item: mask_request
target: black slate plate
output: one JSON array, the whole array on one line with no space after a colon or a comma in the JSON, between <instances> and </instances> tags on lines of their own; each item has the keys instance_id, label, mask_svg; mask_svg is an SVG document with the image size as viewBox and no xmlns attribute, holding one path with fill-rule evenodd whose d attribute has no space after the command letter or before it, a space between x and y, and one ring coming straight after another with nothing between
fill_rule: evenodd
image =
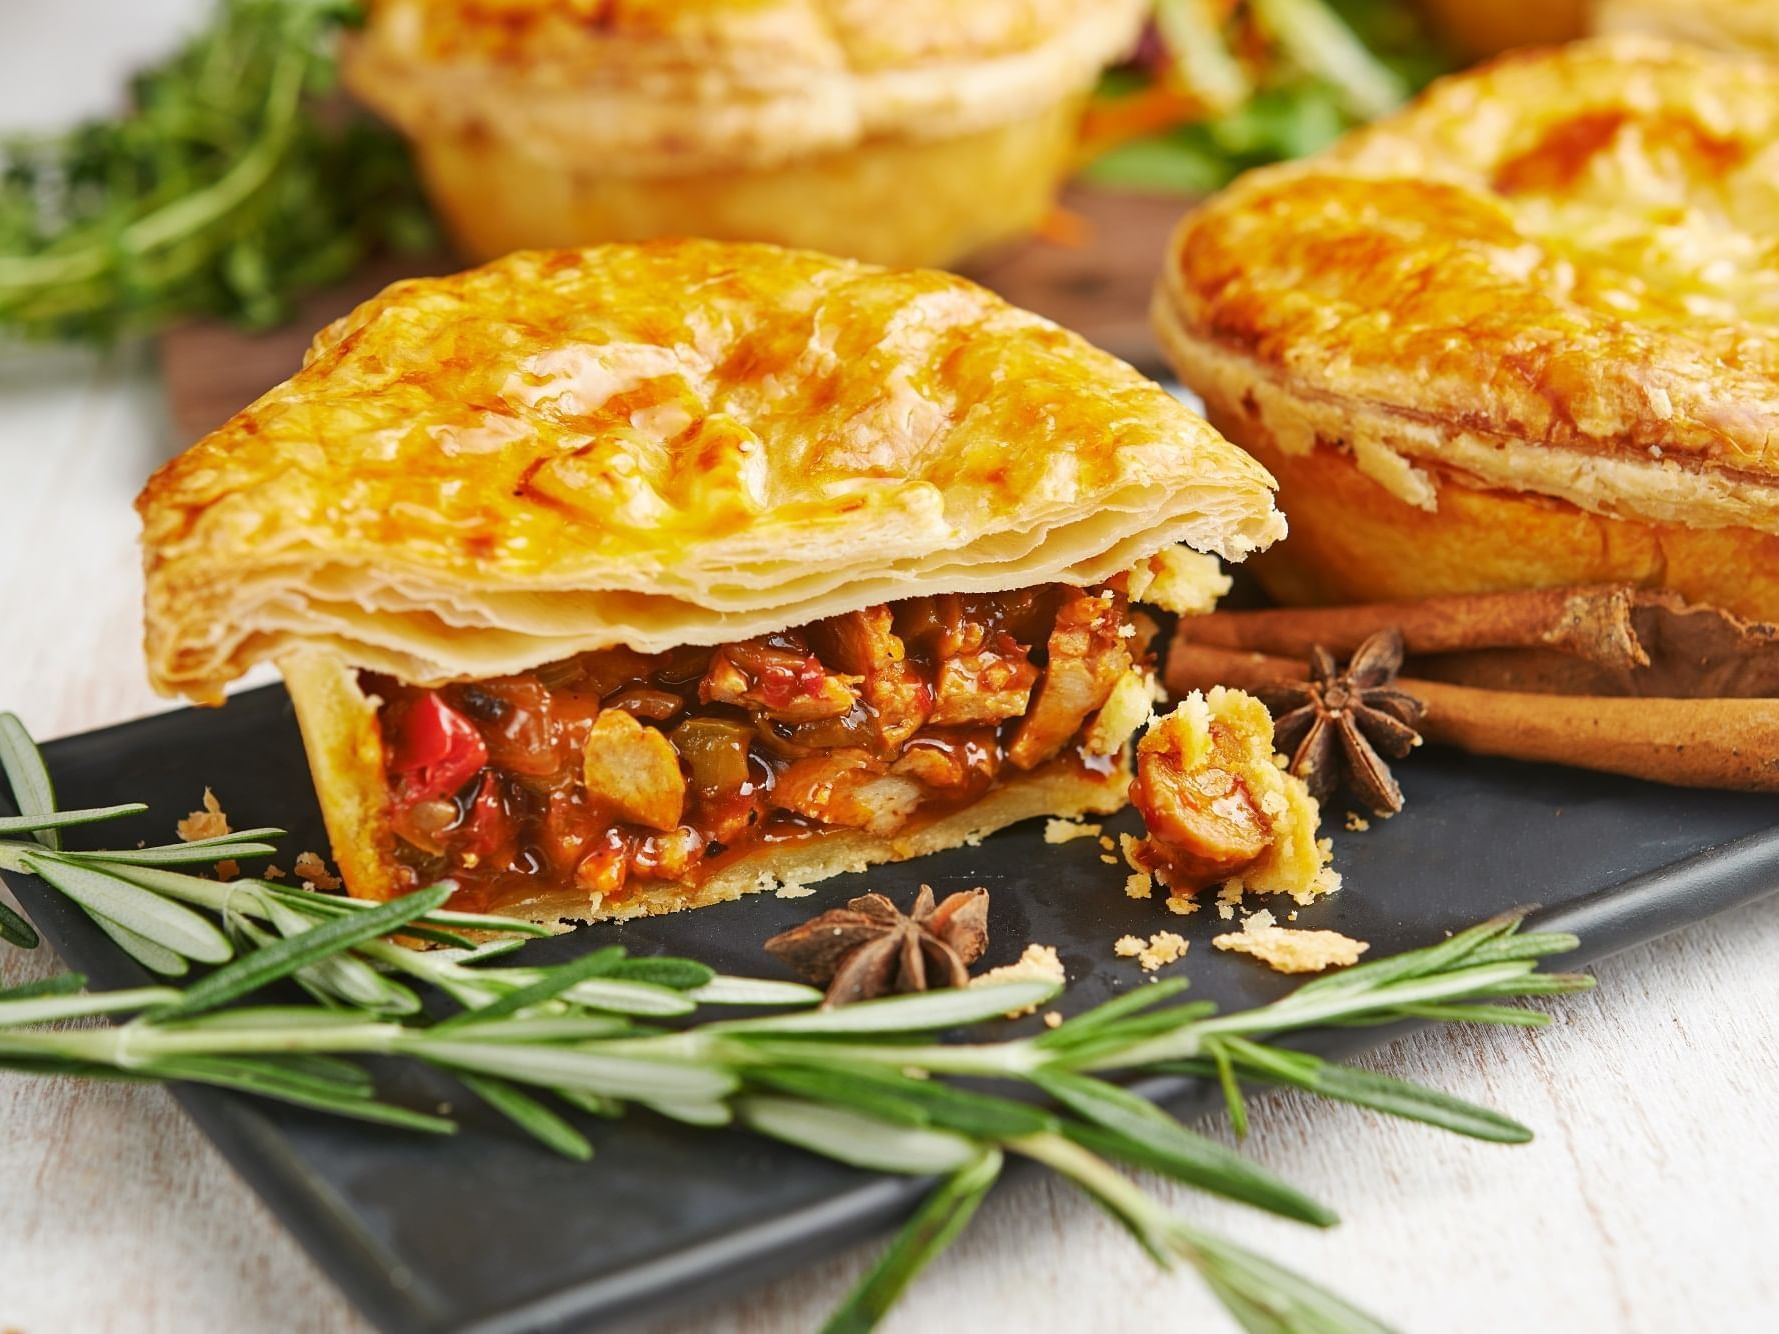
<instances>
[{"instance_id":1,"label":"black slate plate","mask_svg":"<svg viewBox=\"0 0 1779 1334\"><path fill-rule=\"evenodd\" d=\"M382 1328L403 1333L580 1328L752 1286L891 1227L919 1196L923 1183L871 1176L737 1133L688 1130L644 1115L583 1125L599 1148L591 1164L570 1165L519 1138L471 1104L458 1108L467 1130L451 1140L366 1127L207 1089L179 1088L181 1103L361 1309ZM1429 749L1401 767L1409 812L1360 834L1333 833L1349 890L1302 911L1296 926L1333 926L1373 943L1373 957L1417 946L1514 904L1544 903L1544 922L1579 932L1586 959L1624 948L1779 888L1779 798L1670 789L1573 771L1485 760ZM1183 919L1121 894L1125 869L1103 864L1093 839L1046 846L1034 821L970 848L823 884L816 896L789 902L766 896L645 923L597 927L526 947L536 959L558 959L616 940L638 953L673 950L737 973L773 972L757 945L769 934L870 886L906 902L923 880L943 892L982 883L993 891L991 964L1008 961L1030 940L1057 946L1072 980L1063 1008L1071 1013L1143 979L1110 948L1119 934L1176 928L1195 942L1187 961L1195 997L1242 1008L1282 994L1289 981L1208 945L1223 925L1212 908ZM284 858L325 846L294 721L281 688L239 695L221 710L183 710L51 743L46 750L65 807L148 799L149 815L83 833L112 846L164 839L210 784L237 826L280 824L293 830ZM10 878L25 909L66 960L105 987L143 984L147 977L67 903L29 877ZM463 1098L442 1077L391 1067L386 1091L419 1107ZM1349 1029L1305 1044L1329 1052L1379 1043L1388 1033ZM1186 1114L1211 1108L1215 1094L1180 1080L1172 1100Z\"/></svg>"}]
</instances>

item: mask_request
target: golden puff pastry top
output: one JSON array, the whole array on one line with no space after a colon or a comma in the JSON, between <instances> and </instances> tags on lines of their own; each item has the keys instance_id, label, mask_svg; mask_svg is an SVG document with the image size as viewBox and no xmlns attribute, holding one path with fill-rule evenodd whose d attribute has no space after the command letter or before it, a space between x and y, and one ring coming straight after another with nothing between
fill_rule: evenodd
<instances>
[{"instance_id":1,"label":"golden puff pastry top","mask_svg":"<svg viewBox=\"0 0 1779 1334\"><path fill-rule=\"evenodd\" d=\"M1199 388L1245 376L1248 410L1267 413L1286 447L1335 442L1356 450L1361 466L1409 500L1433 508L1433 489L1418 464L1442 465L1488 485L1555 494L1591 509L1702 526L1743 523L1779 532L1779 108L1779 67L1641 38L1616 38L1515 55L1438 83L1409 108L1306 162L1251 173L1184 223L1174 239L1158 304L1159 325ZM1387 458L1369 437L1379 413L1393 415Z\"/></svg>"},{"instance_id":2,"label":"golden puff pastry top","mask_svg":"<svg viewBox=\"0 0 1779 1334\"><path fill-rule=\"evenodd\" d=\"M143 492L149 667L159 688L209 700L252 663L307 645L418 683L502 674L621 642L643 651L731 640L906 596L1102 580L1176 541L1236 559L1284 534L1267 473L1151 381L1077 337L951 274L891 270L768 246L689 241L522 254L455 276L398 283L319 334L301 371L159 471Z\"/></svg>"},{"instance_id":3,"label":"golden puff pastry top","mask_svg":"<svg viewBox=\"0 0 1779 1334\"><path fill-rule=\"evenodd\" d=\"M347 50L346 77L354 92L403 127L490 129L536 156L586 163L589 151L609 154L601 168L631 175L727 166L769 166L803 154L841 149L878 134L936 138L986 128L1035 113L1090 86L1102 67L1131 48L1146 7L1140 0L615 0L374 0L367 29Z\"/></svg>"}]
</instances>

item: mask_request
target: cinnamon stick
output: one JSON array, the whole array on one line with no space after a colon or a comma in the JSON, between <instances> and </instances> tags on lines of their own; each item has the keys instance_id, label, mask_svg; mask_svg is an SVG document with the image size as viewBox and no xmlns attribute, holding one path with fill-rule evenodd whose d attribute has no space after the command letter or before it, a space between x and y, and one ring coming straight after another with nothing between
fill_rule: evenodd
<instances>
[{"instance_id":1,"label":"cinnamon stick","mask_svg":"<svg viewBox=\"0 0 1779 1334\"><path fill-rule=\"evenodd\" d=\"M1419 729L1426 738L1477 753L1591 769L1680 786L1779 792L1779 699L1688 699L1578 695L1547 695L1477 689L1424 680L1398 679L1395 685L1422 700L1428 709ZM1176 695L1219 684L1249 690L1307 677L1306 664L1287 658L1177 641L1169 654L1165 676L1169 690Z\"/></svg>"},{"instance_id":2,"label":"cinnamon stick","mask_svg":"<svg viewBox=\"0 0 1779 1334\"><path fill-rule=\"evenodd\" d=\"M1436 597L1410 602L1214 613L1181 622L1181 635L1197 643L1303 658L1318 644L1340 657L1349 656L1371 633L1390 627L1398 628L1410 656L1500 648L1542 648L1569 654L1620 671L1648 665L1649 660L1632 621L1632 612L1647 592L1628 585L1602 585Z\"/></svg>"}]
</instances>

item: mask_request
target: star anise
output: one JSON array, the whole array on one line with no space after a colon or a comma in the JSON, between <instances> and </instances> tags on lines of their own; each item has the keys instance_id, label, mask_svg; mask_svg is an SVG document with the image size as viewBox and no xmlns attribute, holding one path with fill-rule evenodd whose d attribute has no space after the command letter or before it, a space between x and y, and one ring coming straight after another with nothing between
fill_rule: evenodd
<instances>
[{"instance_id":1,"label":"star anise","mask_svg":"<svg viewBox=\"0 0 1779 1334\"><path fill-rule=\"evenodd\" d=\"M968 985L968 966L980 958L987 948L988 891L979 888L951 894L936 906L932 887L923 885L910 911L905 914L882 894L868 893L767 940L764 948L809 981L827 988L825 1007L881 996Z\"/></svg>"},{"instance_id":2,"label":"star anise","mask_svg":"<svg viewBox=\"0 0 1779 1334\"><path fill-rule=\"evenodd\" d=\"M1330 652L1318 645L1312 650L1309 681L1284 684L1258 692L1275 717L1275 743L1289 758L1289 770L1301 778L1318 801L1325 803L1342 781L1357 799L1380 816L1401 811L1404 797L1384 758L1402 759L1421 740L1415 728L1425 710L1422 702L1391 684L1402 664L1404 648L1400 632L1388 628L1369 637L1360 645L1343 672Z\"/></svg>"}]
</instances>

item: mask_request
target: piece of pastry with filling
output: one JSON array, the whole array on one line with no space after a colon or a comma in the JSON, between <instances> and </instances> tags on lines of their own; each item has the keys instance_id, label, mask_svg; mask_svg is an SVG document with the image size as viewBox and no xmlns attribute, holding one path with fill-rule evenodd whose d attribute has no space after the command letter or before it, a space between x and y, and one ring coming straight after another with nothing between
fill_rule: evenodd
<instances>
[{"instance_id":1,"label":"piece of pastry with filling","mask_svg":"<svg viewBox=\"0 0 1779 1334\"><path fill-rule=\"evenodd\" d=\"M1126 803L1130 736L1151 714L1150 619L1131 605L1133 587L1160 606L1202 609L1226 584L1209 552L1237 560L1283 535L1267 473L1151 381L1080 339L951 274L885 269L766 246L690 241L518 255L457 276L398 283L319 334L301 371L162 469L143 491L148 664L159 689L211 703L254 663L276 662L293 699L337 861L353 894L380 899L447 877L459 885L454 904L556 922L670 911L960 845L1022 818L1109 813Z\"/></svg>"},{"instance_id":2,"label":"piece of pastry with filling","mask_svg":"<svg viewBox=\"0 0 1779 1334\"><path fill-rule=\"evenodd\" d=\"M1451 593L1626 582L1666 589L1753 620L1779 620L1779 176L1779 65L1625 36L1514 55L1438 83L1402 113L1353 134L1319 157L1251 173L1184 221L1173 238L1153 309L1159 337L1180 378L1203 397L1211 421L1276 474L1293 541L1256 565L1261 583L1284 602L1388 601Z\"/></svg>"},{"instance_id":3,"label":"piece of pastry with filling","mask_svg":"<svg viewBox=\"0 0 1779 1334\"><path fill-rule=\"evenodd\" d=\"M487 260L516 249L696 235L809 247L887 264L947 264L1034 227L1044 216L1076 150L1079 113L1101 70L1133 47L1147 6L1137 0L516 0L372 0L364 30L346 43L341 60L347 87L410 138L428 191L461 254Z\"/></svg>"},{"instance_id":4,"label":"piece of pastry with filling","mask_svg":"<svg viewBox=\"0 0 1779 1334\"><path fill-rule=\"evenodd\" d=\"M1272 719L1265 706L1252 695L1219 686L1206 693L1194 691L1146 731L1137 746L1137 770L1129 798L1146 823L1146 837L1124 844L1131 865L1167 887L1172 897L1187 897L1210 886L1234 884L1260 894L1284 893L1308 900L1339 884L1327 865L1331 854L1327 842L1318 837L1321 810L1302 779L1286 770L1274 753Z\"/></svg>"}]
</instances>

